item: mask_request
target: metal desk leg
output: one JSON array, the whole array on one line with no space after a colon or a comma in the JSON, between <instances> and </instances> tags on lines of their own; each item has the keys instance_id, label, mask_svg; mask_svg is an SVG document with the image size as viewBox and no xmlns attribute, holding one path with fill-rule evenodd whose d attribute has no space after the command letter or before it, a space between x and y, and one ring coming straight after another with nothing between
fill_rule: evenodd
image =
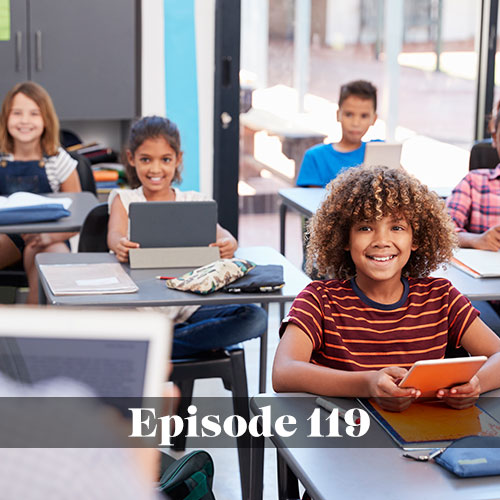
<instances>
[{"instance_id":1,"label":"metal desk leg","mask_svg":"<svg viewBox=\"0 0 500 500\"><path fill-rule=\"evenodd\" d=\"M268 336L268 330L266 330L260 339L260 363L259 386L259 393L266 393L267 364L267 358ZM261 306L268 315L269 312L269 307L268 303L262 303Z\"/></svg>"},{"instance_id":2,"label":"metal desk leg","mask_svg":"<svg viewBox=\"0 0 500 500\"><path fill-rule=\"evenodd\" d=\"M264 439L261 435L260 437L251 437L251 447L250 470L250 485L248 498L251 500L262 500L263 496L264 448Z\"/></svg>"},{"instance_id":3,"label":"metal desk leg","mask_svg":"<svg viewBox=\"0 0 500 500\"><path fill-rule=\"evenodd\" d=\"M287 206L282 202L280 205L279 211L280 221L280 253L285 256L285 232L286 220Z\"/></svg>"},{"instance_id":4,"label":"metal desk leg","mask_svg":"<svg viewBox=\"0 0 500 500\"><path fill-rule=\"evenodd\" d=\"M290 469L285 461L280 454L280 450L277 448L277 464L278 486L278 499L283 500L296 499L300 498L299 494L298 481L296 477Z\"/></svg>"}]
</instances>

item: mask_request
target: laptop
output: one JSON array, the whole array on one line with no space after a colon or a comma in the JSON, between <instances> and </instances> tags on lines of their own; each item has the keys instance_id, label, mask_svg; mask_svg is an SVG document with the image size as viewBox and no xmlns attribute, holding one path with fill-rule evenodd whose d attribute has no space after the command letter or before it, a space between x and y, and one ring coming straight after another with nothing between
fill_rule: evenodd
<instances>
[{"instance_id":1,"label":"laptop","mask_svg":"<svg viewBox=\"0 0 500 500\"><path fill-rule=\"evenodd\" d=\"M394 168L399 168L401 165L401 157L402 143L370 142L366 143L365 155L363 164L365 165L372 166L383 165Z\"/></svg>"},{"instance_id":2,"label":"laptop","mask_svg":"<svg viewBox=\"0 0 500 500\"><path fill-rule=\"evenodd\" d=\"M87 309L3 307L0 324L0 371L15 380L28 384L61 377L73 379L86 384L101 398L130 397L157 397L162 396L167 373L167 366L171 351L172 329L170 321L162 313L112 309L97 310Z\"/></svg>"},{"instance_id":3,"label":"laptop","mask_svg":"<svg viewBox=\"0 0 500 500\"><path fill-rule=\"evenodd\" d=\"M177 202L137 202L131 203L129 208L130 230L130 240L139 243L142 248L202 247L216 242L217 210L217 205L215 201L179 201Z\"/></svg>"}]
</instances>

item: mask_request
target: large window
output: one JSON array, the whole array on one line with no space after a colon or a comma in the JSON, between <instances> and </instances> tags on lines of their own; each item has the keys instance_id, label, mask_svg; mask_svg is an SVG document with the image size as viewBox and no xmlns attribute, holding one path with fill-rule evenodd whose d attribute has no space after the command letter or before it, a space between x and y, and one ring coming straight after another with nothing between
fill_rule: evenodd
<instances>
[{"instance_id":1,"label":"large window","mask_svg":"<svg viewBox=\"0 0 500 500\"><path fill-rule=\"evenodd\" d=\"M276 191L282 187L293 187L304 149L312 142L338 141L340 131L335 115L340 84L355 79L368 79L378 87L378 122L367 134L369 138L393 139L404 142L402 164L432 187L455 185L467 171L469 150L473 141L476 98L477 55L476 44L480 4L477 0L364 0L344 2L333 0L242 0L242 17L241 76L247 100L253 88L253 108L241 117L240 188L241 230L249 213L259 214L262 221L270 218L271 211L277 212ZM392 8L401 4L400 14L384 11L386 5Z\"/></svg>"}]
</instances>

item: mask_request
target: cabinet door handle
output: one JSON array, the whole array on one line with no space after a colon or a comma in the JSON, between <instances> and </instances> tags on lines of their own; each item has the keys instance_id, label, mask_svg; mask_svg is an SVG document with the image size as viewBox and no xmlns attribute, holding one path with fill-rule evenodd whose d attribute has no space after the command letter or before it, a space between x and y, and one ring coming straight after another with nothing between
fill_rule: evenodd
<instances>
[{"instance_id":1,"label":"cabinet door handle","mask_svg":"<svg viewBox=\"0 0 500 500\"><path fill-rule=\"evenodd\" d=\"M16 32L15 41L15 71L20 73L21 69L22 47L22 34L21 30Z\"/></svg>"},{"instance_id":2,"label":"cabinet door handle","mask_svg":"<svg viewBox=\"0 0 500 500\"><path fill-rule=\"evenodd\" d=\"M36 50L36 70L38 71L42 71L42 33L39 29L35 34Z\"/></svg>"}]
</instances>

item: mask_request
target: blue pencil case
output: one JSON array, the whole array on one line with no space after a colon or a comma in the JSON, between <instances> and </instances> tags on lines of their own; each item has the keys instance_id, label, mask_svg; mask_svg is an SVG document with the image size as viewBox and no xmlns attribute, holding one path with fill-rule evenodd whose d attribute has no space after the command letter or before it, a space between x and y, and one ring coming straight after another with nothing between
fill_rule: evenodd
<instances>
[{"instance_id":1,"label":"blue pencil case","mask_svg":"<svg viewBox=\"0 0 500 500\"><path fill-rule=\"evenodd\" d=\"M480 436L468 436L455 441L446 448L438 455L434 457L435 462L456 475L460 477L474 477L500 475L500 437Z\"/></svg>"},{"instance_id":2,"label":"blue pencil case","mask_svg":"<svg viewBox=\"0 0 500 500\"><path fill-rule=\"evenodd\" d=\"M0 225L18 224L39 222L46 221L53 221L70 215L70 211L64 208L62 204L58 203L46 204L6 208L0 209Z\"/></svg>"}]
</instances>

